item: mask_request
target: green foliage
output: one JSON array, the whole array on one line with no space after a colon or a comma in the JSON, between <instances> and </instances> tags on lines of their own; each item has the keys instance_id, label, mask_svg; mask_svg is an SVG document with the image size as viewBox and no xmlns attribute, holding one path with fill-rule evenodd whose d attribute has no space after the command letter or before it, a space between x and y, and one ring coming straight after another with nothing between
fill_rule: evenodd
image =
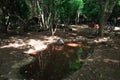
<instances>
[{"instance_id":1,"label":"green foliage","mask_svg":"<svg viewBox=\"0 0 120 80\"><path fill-rule=\"evenodd\" d=\"M120 0L118 0L118 5L120 5Z\"/></svg>"},{"instance_id":2,"label":"green foliage","mask_svg":"<svg viewBox=\"0 0 120 80\"><path fill-rule=\"evenodd\" d=\"M116 18L120 16L120 5L116 5L115 8L114 8L112 13L110 17L116 17Z\"/></svg>"},{"instance_id":3,"label":"green foliage","mask_svg":"<svg viewBox=\"0 0 120 80\"><path fill-rule=\"evenodd\" d=\"M45 0L43 1L46 6L47 4L48 10L47 8L48 12L51 12L54 16L55 12L60 12L58 13L60 18L60 19L62 22L68 19L69 18L70 19L74 19L78 11L81 13L82 11L83 5L83 1L81 0L51 0L53 1L47 0Z\"/></svg>"},{"instance_id":4,"label":"green foliage","mask_svg":"<svg viewBox=\"0 0 120 80\"><path fill-rule=\"evenodd\" d=\"M99 1L93 0L84 0L85 5L84 3L83 14L84 14L90 19L98 18L100 14L99 6L97 2Z\"/></svg>"},{"instance_id":5,"label":"green foliage","mask_svg":"<svg viewBox=\"0 0 120 80\"><path fill-rule=\"evenodd\" d=\"M81 48L75 53L77 58L75 59L77 60L70 61L69 66L70 70L75 71L79 69L82 65L80 62L80 56L83 52L83 49Z\"/></svg>"},{"instance_id":6,"label":"green foliage","mask_svg":"<svg viewBox=\"0 0 120 80\"><path fill-rule=\"evenodd\" d=\"M87 16L90 19L98 19L100 16L100 7L99 2L101 1L95 0L8 0L10 1L5 0L1 0L0 5L0 9L2 9L3 10L3 14L5 17L9 15L9 14L13 14L13 15L17 14L19 16L23 19L27 19L31 17L38 16L42 11L45 15L44 16L45 18L49 16L49 14L51 14L51 18L50 21L54 23L57 23L57 20L61 21L62 23L68 21L68 22L71 21L71 22L75 21L76 16L77 18L77 13L83 14ZM119 8L115 8L113 12L112 16L115 16L116 18L116 14L119 15ZM113 2L113 0L110 0L110 6ZM101 0L103 1L103 5L104 5L106 0ZM118 0L118 5L120 5L120 0ZM2 19L4 21L0 21L0 22L4 22L5 24L5 18L4 20ZM45 20L47 20L46 18ZM4 9L3 8L4 6Z\"/></svg>"},{"instance_id":7,"label":"green foliage","mask_svg":"<svg viewBox=\"0 0 120 80\"><path fill-rule=\"evenodd\" d=\"M82 13L82 9L84 5L83 0L68 0L66 4L64 10L65 8L65 14L70 20L75 19L76 16L78 12L81 13Z\"/></svg>"},{"instance_id":8,"label":"green foliage","mask_svg":"<svg viewBox=\"0 0 120 80\"><path fill-rule=\"evenodd\" d=\"M27 19L30 15L30 7L26 4L25 0L16 0L16 5L17 5L16 9L16 13L24 19Z\"/></svg>"},{"instance_id":9,"label":"green foliage","mask_svg":"<svg viewBox=\"0 0 120 80\"><path fill-rule=\"evenodd\" d=\"M93 19L97 19L97 21L100 17L100 12L102 12L100 9L100 5L101 3L103 7L104 4L105 6L106 0L100 0L102 1L96 0L83 0L85 4L84 3L83 14L85 14L88 18L88 19L92 20ZM109 7L108 5L106 9L108 13L110 11L109 8L113 3L114 0L109 0L110 2L109 3ZM115 7L113 13L112 11L112 16L117 16L115 15L120 13L118 12L116 11L120 11L115 9L119 9ZM120 5L120 0L118 0L118 5ZM114 11L115 11L115 12L114 13Z\"/></svg>"},{"instance_id":10,"label":"green foliage","mask_svg":"<svg viewBox=\"0 0 120 80\"><path fill-rule=\"evenodd\" d=\"M111 17L116 17L116 18L120 16L120 0L118 0L118 2L116 6L115 7L112 12Z\"/></svg>"},{"instance_id":11,"label":"green foliage","mask_svg":"<svg viewBox=\"0 0 120 80\"><path fill-rule=\"evenodd\" d=\"M83 49L81 47L76 53L77 58L79 59L80 55L83 53Z\"/></svg>"},{"instance_id":12,"label":"green foliage","mask_svg":"<svg viewBox=\"0 0 120 80\"><path fill-rule=\"evenodd\" d=\"M81 14L81 11L79 11L83 8L83 4L82 0L70 0L68 3L69 11L71 16L76 15L76 14L78 10Z\"/></svg>"},{"instance_id":13,"label":"green foliage","mask_svg":"<svg viewBox=\"0 0 120 80\"><path fill-rule=\"evenodd\" d=\"M83 65L79 62L81 61L76 61L78 60L74 61L71 61L69 64L69 69L70 69L72 73L73 70L73 72L79 69L81 69L79 68Z\"/></svg>"}]
</instances>

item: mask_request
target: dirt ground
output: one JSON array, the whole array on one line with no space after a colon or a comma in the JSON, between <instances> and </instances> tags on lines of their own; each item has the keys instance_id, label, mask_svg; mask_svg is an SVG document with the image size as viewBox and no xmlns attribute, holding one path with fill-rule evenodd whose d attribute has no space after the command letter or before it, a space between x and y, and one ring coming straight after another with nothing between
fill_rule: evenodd
<instances>
[{"instance_id":1,"label":"dirt ground","mask_svg":"<svg viewBox=\"0 0 120 80\"><path fill-rule=\"evenodd\" d=\"M49 31L34 33L35 32L28 33L22 36L17 36L19 35L13 36L8 36L4 34L1 34L0 37L0 80L21 80L25 79L18 73L18 68L31 62L34 58L28 55L29 54L35 52L33 51L38 51L44 49L49 44L55 42L60 38L62 38L66 41L86 41L89 43L95 44L96 46L94 53L87 58L83 67L79 70L69 77L64 80L119 80L120 78L120 38L118 37L108 38L110 37L101 38L95 37L89 38L79 35L81 34L75 31L67 31L61 30L63 31L57 31L57 32L54 37L52 36L51 35ZM92 35L87 35L90 36Z\"/></svg>"},{"instance_id":2,"label":"dirt ground","mask_svg":"<svg viewBox=\"0 0 120 80\"><path fill-rule=\"evenodd\" d=\"M108 43L104 43L98 44L97 45L94 52L91 56L89 56L85 62L85 63L82 68L73 74L74 75L67 77L69 78L63 79L66 80L119 80L120 78L120 38L114 38L112 42Z\"/></svg>"}]
</instances>

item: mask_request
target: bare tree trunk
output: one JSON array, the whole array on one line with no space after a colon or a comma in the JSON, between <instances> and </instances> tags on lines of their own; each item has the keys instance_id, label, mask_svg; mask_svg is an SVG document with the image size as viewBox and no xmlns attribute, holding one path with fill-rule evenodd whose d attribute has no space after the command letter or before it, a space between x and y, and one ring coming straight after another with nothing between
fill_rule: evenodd
<instances>
[{"instance_id":1,"label":"bare tree trunk","mask_svg":"<svg viewBox=\"0 0 120 80\"><path fill-rule=\"evenodd\" d=\"M55 33L56 33L59 21L59 15L57 14L59 14L57 10L54 15L55 16L52 16L53 21L52 22L53 25L51 27L52 35L53 37Z\"/></svg>"},{"instance_id":2,"label":"bare tree trunk","mask_svg":"<svg viewBox=\"0 0 120 80\"><path fill-rule=\"evenodd\" d=\"M79 23L80 13L79 11L81 10L78 10L77 13L75 20L75 24L78 24Z\"/></svg>"},{"instance_id":3,"label":"bare tree trunk","mask_svg":"<svg viewBox=\"0 0 120 80\"><path fill-rule=\"evenodd\" d=\"M104 27L106 23L105 24L106 21L104 17L105 16L101 16L100 21L100 27L98 31L99 35L99 36L103 37Z\"/></svg>"},{"instance_id":4,"label":"bare tree trunk","mask_svg":"<svg viewBox=\"0 0 120 80\"><path fill-rule=\"evenodd\" d=\"M105 20L106 22L105 17L105 12L107 9L108 3L109 5L109 0L106 1L105 5L103 5L103 1L101 0L100 8L101 10L100 21L99 19L100 23L99 33L99 37L100 35L102 38L104 30L103 28L105 25Z\"/></svg>"},{"instance_id":5,"label":"bare tree trunk","mask_svg":"<svg viewBox=\"0 0 120 80\"><path fill-rule=\"evenodd\" d=\"M105 26L107 21L111 14L113 9L116 4L118 0L113 0L113 3L111 5L110 0L106 0L105 4L103 0L100 0L100 11L101 9L100 21L99 19L100 23L99 34L99 36L103 37L104 35L103 34L104 30L104 26Z\"/></svg>"}]
</instances>

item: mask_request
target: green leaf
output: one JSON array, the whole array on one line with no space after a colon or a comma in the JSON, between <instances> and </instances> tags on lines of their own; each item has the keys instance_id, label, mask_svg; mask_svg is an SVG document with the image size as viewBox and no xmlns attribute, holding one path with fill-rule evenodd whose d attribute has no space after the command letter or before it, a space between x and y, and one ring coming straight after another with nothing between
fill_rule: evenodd
<instances>
[{"instance_id":1,"label":"green leaf","mask_svg":"<svg viewBox=\"0 0 120 80\"><path fill-rule=\"evenodd\" d=\"M81 47L76 53L77 57L80 57L81 53L83 53L83 49Z\"/></svg>"}]
</instances>

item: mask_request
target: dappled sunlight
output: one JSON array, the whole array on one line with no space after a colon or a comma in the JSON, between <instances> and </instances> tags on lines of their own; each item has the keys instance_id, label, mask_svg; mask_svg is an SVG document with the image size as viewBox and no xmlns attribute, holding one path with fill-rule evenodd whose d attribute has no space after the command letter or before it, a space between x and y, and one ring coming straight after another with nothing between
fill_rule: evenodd
<instances>
[{"instance_id":1,"label":"dappled sunlight","mask_svg":"<svg viewBox=\"0 0 120 80\"><path fill-rule=\"evenodd\" d=\"M19 48L24 47L29 49L23 52L25 53L29 53L27 54L32 53L36 51L40 51L46 48L48 44L55 42L60 38L56 36L52 36L50 37L44 37L45 39L44 40L36 39L38 40L34 39L29 39L25 40L23 39L19 39L15 37L11 37L12 41L10 42L6 45L1 46L0 48L8 48L12 47L15 48Z\"/></svg>"},{"instance_id":2,"label":"dappled sunlight","mask_svg":"<svg viewBox=\"0 0 120 80\"><path fill-rule=\"evenodd\" d=\"M27 45L25 43L25 41L24 43L22 39L20 39L12 38L12 42L8 42L10 43L7 45L1 46L0 48L7 48L11 47L16 48Z\"/></svg>"},{"instance_id":3,"label":"dappled sunlight","mask_svg":"<svg viewBox=\"0 0 120 80\"><path fill-rule=\"evenodd\" d=\"M91 62L93 62L95 59L99 62L103 61L103 62L108 63L112 63L115 64L113 63L118 64L120 65L120 61L119 60L111 59L106 59L108 58L102 59L102 57L100 58L94 58L96 59L93 58L89 58L85 61ZM86 60L82 60L84 61Z\"/></svg>"},{"instance_id":4,"label":"dappled sunlight","mask_svg":"<svg viewBox=\"0 0 120 80\"><path fill-rule=\"evenodd\" d=\"M64 75L63 76L67 73L67 74L77 70L78 69L80 69L83 64L83 62L78 59L83 59L83 57L87 57L88 53L90 49L85 50L85 45L87 49L87 44L83 43L73 42L65 42L65 43L61 45L57 43L48 44L47 48L44 50L40 51L36 51L30 50L32 51L29 51L33 53L29 53L30 55L35 57L36 59L33 63L23 66L20 71L21 71L21 74L26 75L30 75L27 77L30 77L34 75L32 74L37 74L37 72L39 73L40 77L39 79L41 79L41 77L46 79L46 75L47 77L48 75L47 79L48 78L47 80L49 80L49 76L50 77L52 76L52 77L56 79L51 79L51 80L55 80L59 79L55 77L60 75L60 76ZM30 40L29 44L30 43L32 43L36 44L40 41L38 39L38 42L34 40ZM49 38L53 43L54 39L52 38L53 37ZM26 70L27 72L27 73L25 72ZM77 65L77 69L76 67ZM36 78L35 80L37 80ZM85 59L84 60L85 62Z\"/></svg>"},{"instance_id":5,"label":"dappled sunlight","mask_svg":"<svg viewBox=\"0 0 120 80\"><path fill-rule=\"evenodd\" d=\"M0 3L0 80L120 80L120 22L120 0L12 0L1 0Z\"/></svg>"},{"instance_id":6,"label":"dappled sunlight","mask_svg":"<svg viewBox=\"0 0 120 80\"><path fill-rule=\"evenodd\" d=\"M114 31L120 31L120 27L114 27Z\"/></svg>"},{"instance_id":7,"label":"dappled sunlight","mask_svg":"<svg viewBox=\"0 0 120 80\"><path fill-rule=\"evenodd\" d=\"M110 40L110 37L102 37L104 38L95 39L94 42L97 43L106 42Z\"/></svg>"},{"instance_id":8,"label":"dappled sunlight","mask_svg":"<svg viewBox=\"0 0 120 80\"><path fill-rule=\"evenodd\" d=\"M25 53L29 53L27 54L38 52L36 51L40 51L46 49L48 44L55 42L56 42L56 40L60 38L57 37L49 37L45 38L48 39L43 41L41 40L37 40L31 39L27 41L27 45L29 45L33 48L31 49L30 49L24 52Z\"/></svg>"},{"instance_id":9,"label":"dappled sunlight","mask_svg":"<svg viewBox=\"0 0 120 80\"><path fill-rule=\"evenodd\" d=\"M79 47L80 46L81 48L81 45L76 43L69 43L65 45L68 45L66 46L75 47Z\"/></svg>"},{"instance_id":10,"label":"dappled sunlight","mask_svg":"<svg viewBox=\"0 0 120 80\"><path fill-rule=\"evenodd\" d=\"M72 42L65 42L65 44L61 45L57 44L59 43L54 43L46 45L43 45L39 46L39 44L36 48L36 46L33 47L37 49L30 49L27 51L24 52L27 53L31 55L35 55L46 52L50 52L54 53L54 52L62 54L60 53L64 53L65 52L65 55L70 54L71 54L75 53L73 52L80 48L82 48L87 51L88 50L90 49L90 46L86 45L82 43ZM67 53L68 54L66 54L66 53ZM64 52L63 52L63 51L64 51Z\"/></svg>"},{"instance_id":11,"label":"dappled sunlight","mask_svg":"<svg viewBox=\"0 0 120 80\"><path fill-rule=\"evenodd\" d=\"M119 60L107 59L103 59L104 62L109 63L115 63L120 64L120 61Z\"/></svg>"},{"instance_id":12,"label":"dappled sunlight","mask_svg":"<svg viewBox=\"0 0 120 80\"><path fill-rule=\"evenodd\" d=\"M86 49L90 49L90 46L85 45L81 43L80 44L78 43L67 43L66 45L70 47L82 47Z\"/></svg>"}]
</instances>

